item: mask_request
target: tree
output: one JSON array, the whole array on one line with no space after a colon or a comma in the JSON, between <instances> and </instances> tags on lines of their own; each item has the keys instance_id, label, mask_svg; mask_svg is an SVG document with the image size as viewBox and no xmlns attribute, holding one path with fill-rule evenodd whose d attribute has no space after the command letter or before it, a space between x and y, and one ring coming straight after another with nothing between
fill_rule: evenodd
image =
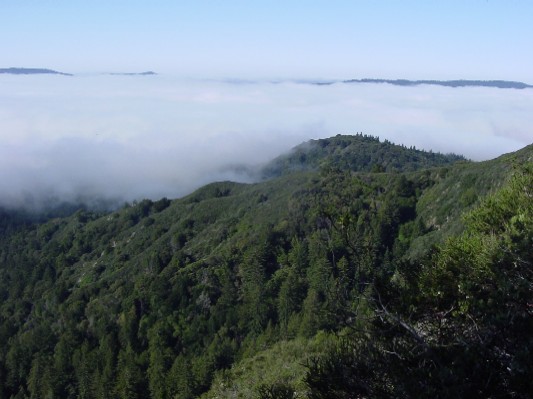
<instances>
[{"instance_id":1,"label":"tree","mask_svg":"<svg viewBox=\"0 0 533 399\"><path fill-rule=\"evenodd\" d=\"M168 395L169 398L180 399L190 399L194 397L194 390L193 377L190 365L187 359L182 355L178 355L175 359L167 377Z\"/></svg>"},{"instance_id":2,"label":"tree","mask_svg":"<svg viewBox=\"0 0 533 399\"><path fill-rule=\"evenodd\" d=\"M148 374L150 397L154 399L162 399L166 398L166 391L165 380L167 369L167 359L166 348L167 346L162 336L163 332L159 324L155 324L149 332L149 361Z\"/></svg>"},{"instance_id":3,"label":"tree","mask_svg":"<svg viewBox=\"0 0 533 399\"><path fill-rule=\"evenodd\" d=\"M263 250L259 249L245 254L243 261L240 265L239 272L242 283L242 288L243 304L246 318L251 332L258 335L266 325L268 318L268 307L265 296L265 261Z\"/></svg>"},{"instance_id":4,"label":"tree","mask_svg":"<svg viewBox=\"0 0 533 399\"><path fill-rule=\"evenodd\" d=\"M137 362L137 357L129 345L125 350L121 350L118 357L118 363L117 368L118 372L115 390L119 399L130 399L141 398L147 396L145 389L146 388L144 382L145 380L142 376L141 370Z\"/></svg>"}]
</instances>

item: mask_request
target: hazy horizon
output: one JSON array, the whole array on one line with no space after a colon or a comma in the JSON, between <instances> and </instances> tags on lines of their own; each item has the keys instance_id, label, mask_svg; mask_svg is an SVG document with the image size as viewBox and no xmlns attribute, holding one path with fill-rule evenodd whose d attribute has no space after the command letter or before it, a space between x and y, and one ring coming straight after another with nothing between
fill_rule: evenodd
<instances>
[{"instance_id":1,"label":"hazy horizon","mask_svg":"<svg viewBox=\"0 0 533 399\"><path fill-rule=\"evenodd\" d=\"M426 80L511 80L533 84L533 54L531 50L533 2L488 0L434 2L353 0L265 1L185 2L165 0L146 2L135 0L96 1L10 0L0 2L1 67L48 68L76 76L30 75L19 76L0 74L0 205L38 204L44 201L108 198L129 201L142 198L179 197L213 180L246 178L231 173L230 164L262 164L306 140L360 132L401 144L434 151L459 153L475 160L489 159L532 143L530 126L533 109L533 90L506 90L486 88L406 87L370 84L337 84L322 86L295 83L290 80L345 80L363 78ZM151 76L113 76L101 74L142 72L150 70L160 74ZM254 84L237 84L254 79Z\"/></svg>"}]
</instances>

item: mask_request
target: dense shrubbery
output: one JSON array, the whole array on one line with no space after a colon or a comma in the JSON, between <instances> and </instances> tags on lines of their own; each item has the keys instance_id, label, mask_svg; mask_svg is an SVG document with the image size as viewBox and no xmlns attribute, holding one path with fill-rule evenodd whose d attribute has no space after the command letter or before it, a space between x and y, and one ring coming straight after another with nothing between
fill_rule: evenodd
<instances>
[{"instance_id":1,"label":"dense shrubbery","mask_svg":"<svg viewBox=\"0 0 533 399\"><path fill-rule=\"evenodd\" d=\"M531 306L533 286L533 167L531 162L518 171L507 186L490 197L466 216L466 231L460 236L451 238L419 264L409 266L417 269L416 279L405 276L406 283L398 290L388 284L375 285L369 299L373 308L372 321L363 334L359 331L349 332L348 337L324 355L312 361L306 378L312 398L373 397L438 397L445 398L468 397L506 397L527 398L533 390L533 367L531 363L533 320ZM400 275L405 272L398 268Z\"/></svg>"}]
</instances>

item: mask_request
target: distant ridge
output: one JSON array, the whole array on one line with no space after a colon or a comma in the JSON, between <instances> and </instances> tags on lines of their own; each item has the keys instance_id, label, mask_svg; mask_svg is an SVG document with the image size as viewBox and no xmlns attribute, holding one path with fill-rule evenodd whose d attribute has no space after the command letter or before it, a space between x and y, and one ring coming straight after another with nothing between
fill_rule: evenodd
<instances>
[{"instance_id":1,"label":"distant ridge","mask_svg":"<svg viewBox=\"0 0 533 399\"><path fill-rule=\"evenodd\" d=\"M22 75L45 74L51 74L67 76L74 76L73 74L69 73L62 72L50 69L42 68L31 68L13 67L8 68L0 68L0 73L7 74ZM107 75L120 76L142 76L157 75L157 73L153 71L144 71L142 72L116 72L106 73Z\"/></svg>"},{"instance_id":2,"label":"distant ridge","mask_svg":"<svg viewBox=\"0 0 533 399\"><path fill-rule=\"evenodd\" d=\"M125 76L144 76L153 75L157 75L157 73L152 71L144 71L146 72L134 73L136 72L130 73L125 72L113 73L109 73L109 75L114 75L114 76L118 75Z\"/></svg>"},{"instance_id":3,"label":"distant ridge","mask_svg":"<svg viewBox=\"0 0 533 399\"><path fill-rule=\"evenodd\" d=\"M10 68L0 68L0 73L9 74L23 75L36 74L52 74L68 76L73 76L72 74L68 73L61 72L49 69L41 68L26 68L12 67Z\"/></svg>"},{"instance_id":4,"label":"distant ridge","mask_svg":"<svg viewBox=\"0 0 533 399\"><path fill-rule=\"evenodd\" d=\"M381 142L379 137L358 133L354 135L338 135L326 139L310 140L295 147L288 153L281 155L270 162L261 170L261 177L265 179L286 175L296 171L316 171L322 168L334 168L356 172L378 172L401 173L436 167L449 166L458 162L468 162L463 156L454 154L444 154L424 151L413 147L408 148L402 145L394 144L387 140Z\"/></svg>"},{"instance_id":5,"label":"distant ridge","mask_svg":"<svg viewBox=\"0 0 533 399\"><path fill-rule=\"evenodd\" d=\"M388 84L400 86L434 85L454 88L469 87L484 87L506 89L522 89L533 88L533 85L518 81L496 80L468 80L464 79L450 80L419 80L397 79L382 79L370 78L342 80L328 79L288 79L266 80L254 80L235 78L217 80L221 82L234 85L238 85L264 83L274 84L287 83L303 84L321 86L327 86L337 84L355 84L357 83Z\"/></svg>"},{"instance_id":6,"label":"distant ridge","mask_svg":"<svg viewBox=\"0 0 533 399\"><path fill-rule=\"evenodd\" d=\"M416 80L398 79L394 80L388 79L353 79L343 81L343 83L384 83L401 86L431 85L435 85L449 87L487 87L507 89L520 89L533 88L533 86L522 82L499 80L448 80L444 81L440 80Z\"/></svg>"}]
</instances>

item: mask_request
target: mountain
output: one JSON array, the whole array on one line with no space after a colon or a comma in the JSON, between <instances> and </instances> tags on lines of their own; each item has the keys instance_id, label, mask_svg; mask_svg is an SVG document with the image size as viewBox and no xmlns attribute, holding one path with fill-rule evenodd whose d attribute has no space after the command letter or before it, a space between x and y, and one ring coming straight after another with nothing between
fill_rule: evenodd
<instances>
[{"instance_id":1,"label":"mountain","mask_svg":"<svg viewBox=\"0 0 533 399\"><path fill-rule=\"evenodd\" d=\"M370 136L356 135L310 141L266 166L263 181L253 184L214 182L181 199L143 200L110 213L81 209L70 215L37 220L5 211L0 214L0 342L0 397L83 397L137 398L247 397L276 398L369 397L453 397L503 395L527 398L533 375L528 354L531 350L531 280L533 145L488 162L469 162L458 156L435 154L384 142Z\"/></svg>"},{"instance_id":2,"label":"mountain","mask_svg":"<svg viewBox=\"0 0 533 399\"><path fill-rule=\"evenodd\" d=\"M54 70L41 68L17 68L13 67L11 68L0 68L0 73L11 74L21 75L38 74L52 74L68 76L74 76L68 73L60 72Z\"/></svg>"},{"instance_id":3,"label":"mountain","mask_svg":"<svg viewBox=\"0 0 533 399\"><path fill-rule=\"evenodd\" d=\"M488 87L506 89L521 89L532 88L533 86L522 82L499 80L419 80L394 79L354 79L350 80L345 80L344 83L383 83L401 86L435 85L449 87Z\"/></svg>"}]
</instances>

